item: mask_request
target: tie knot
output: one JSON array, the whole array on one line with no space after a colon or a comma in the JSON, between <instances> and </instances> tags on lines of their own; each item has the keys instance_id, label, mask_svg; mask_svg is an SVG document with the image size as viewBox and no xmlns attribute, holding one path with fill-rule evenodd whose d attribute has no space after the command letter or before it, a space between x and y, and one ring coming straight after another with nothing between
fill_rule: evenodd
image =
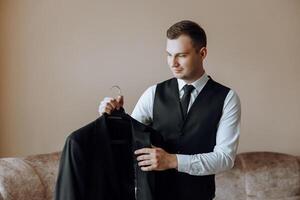
<instances>
[{"instance_id":1,"label":"tie knot","mask_svg":"<svg viewBox=\"0 0 300 200\"><path fill-rule=\"evenodd\" d=\"M185 95L189 94L195 89L193 85L187 85L187 84L183 87L184 93Z\"/></svg>"}]
</instances>

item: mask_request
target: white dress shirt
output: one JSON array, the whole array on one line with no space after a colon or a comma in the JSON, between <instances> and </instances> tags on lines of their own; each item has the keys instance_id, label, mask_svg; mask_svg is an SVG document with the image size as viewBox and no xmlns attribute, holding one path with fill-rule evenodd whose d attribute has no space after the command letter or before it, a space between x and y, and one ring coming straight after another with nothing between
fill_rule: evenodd
<instances>
[{"instance_id":1,"label":"white dress shirt","mask_svg":"<svg viewBox=\"0 0 300 200\"><path fill-rule=\"evenodd\" d=\"M216 143L213 152L190 155L176 154L178 163L177 171L184 172L193 175L199 175L197 176L215 174L219 172L227 170L233 167L237 149L240 132L241 104L238 95L231 89L224 100L223 112L218 127L216 135ZM153 106L156 88L155 84L145 91L138 101L131 115L135 119L142 123L149 125L153 119ZM204 75L191 84L196 88L191 92L191 96L188 110L209 79L209 78L205 72ZM183 88L186 83L181 79L177 79L180 98L183 96Z\"/></svg>"}]
</instances>

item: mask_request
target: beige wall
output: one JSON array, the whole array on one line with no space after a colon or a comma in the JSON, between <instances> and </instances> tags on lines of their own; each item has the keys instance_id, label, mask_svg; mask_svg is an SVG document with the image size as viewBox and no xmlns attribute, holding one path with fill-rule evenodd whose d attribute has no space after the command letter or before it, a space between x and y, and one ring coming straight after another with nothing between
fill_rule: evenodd
<instances>
[{"instance_id":1,"label":"beige wall","mask_svg":"<svg viewBox=\"0 0 300 200\"><path fill-rule=\"evenodd\" d=\"M56 151L62 148L67 135L96 118L98 104L103 97L110 94L109 89L112 85L118 84L122 87L126 102L126 110L130 113L142 92L149 86L172 76L166 64L165 41L165 30L176 21L183 19L190 19L198 22L206 29L208 36L208 57L205 64L207 73L217 80L237 90L242 102L242 129L239 152L250 151L275 151L300 155L300 132L298 127L300 123L300 55L300 0L257 0L241 1L237 0L221 1L210 0L176 1L172 0L156 1L108 1L14 0L0 0L0 98L0 156L17 156Z\"/></svg>"}]
</instances>

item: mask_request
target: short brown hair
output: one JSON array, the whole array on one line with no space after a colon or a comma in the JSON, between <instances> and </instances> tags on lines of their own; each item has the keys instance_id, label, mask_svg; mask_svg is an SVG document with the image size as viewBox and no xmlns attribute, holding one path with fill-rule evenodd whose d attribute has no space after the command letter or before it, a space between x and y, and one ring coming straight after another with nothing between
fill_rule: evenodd
<instances>
[{"instance_id":1,"label":"short brown hair","mask_svg":"<svg viewBox=\"0 0 300 200\"><path fill-rule=\"evenodd\" d=\"M167 38L170 39L177 39L179 36L184 35L188 36L191 38L192 42L193 45L196 50L197 51L201 49L202 47L206 47L207 43L206 33L202 27L196 23L192 21L187 20L183 20L183 21L178 22L171 26L167 31Z\"/></svg>"}]
</instances>

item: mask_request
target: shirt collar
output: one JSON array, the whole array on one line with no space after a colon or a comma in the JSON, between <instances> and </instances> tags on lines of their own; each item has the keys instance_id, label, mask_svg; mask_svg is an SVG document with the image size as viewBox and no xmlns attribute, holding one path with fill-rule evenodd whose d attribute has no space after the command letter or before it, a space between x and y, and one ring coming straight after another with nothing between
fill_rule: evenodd
<instances>
[{"instance_id":1,"label":"shirt collar","mask_svg":"<svg viewBox=\"0 0 300 200\"><path fill-rule=\"evenodd\" d=\"M208 75L204 72L204 74L198 79L192 83L188 85L193 85L197 91L198 92L202 91L201 90L207 82L209 79ZM185 81L181 79L177 79L178 84L178 88L180 92L186 84L186 82Z\"/></svg>"}]
</instances>

